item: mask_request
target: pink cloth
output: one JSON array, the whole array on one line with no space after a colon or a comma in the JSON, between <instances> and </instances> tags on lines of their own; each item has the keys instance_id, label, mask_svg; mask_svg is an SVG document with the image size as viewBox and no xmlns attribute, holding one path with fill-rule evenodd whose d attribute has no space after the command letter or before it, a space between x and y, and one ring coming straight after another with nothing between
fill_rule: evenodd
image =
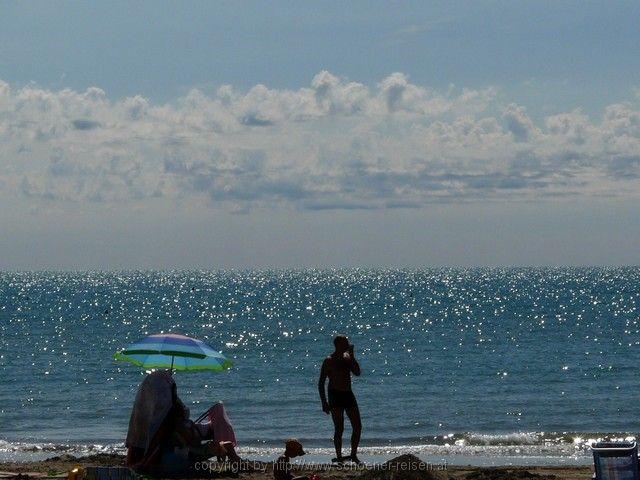
<instances>
[{"instance_id":1,"label":"pink cloth","mask_svg":"<svg viewBox=\"0 0 640 480\"><path fill-rule=\"evenodd\" d=\"M226 413L223 403L219 401L210 408L208 412L208 421L209 429L213 434L214 440L218 442L223 441L227 441L232 443L234 447L237 446L236 439L233 427Z\"/></svg>"}]
</instances>

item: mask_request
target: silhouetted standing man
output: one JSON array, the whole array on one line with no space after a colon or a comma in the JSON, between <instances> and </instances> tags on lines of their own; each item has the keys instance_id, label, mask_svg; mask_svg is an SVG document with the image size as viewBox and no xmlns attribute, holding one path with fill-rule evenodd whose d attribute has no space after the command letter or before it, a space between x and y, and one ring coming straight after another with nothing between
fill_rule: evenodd
<instances>
[{"instance_id":1,"label":"silhouetted standing man","mask_svg":"<svg viewBox=\"0 0 640 480\"><path fill-rule=\"evenodd\" d=\"M335 351L323 360L318 387L324 413L331 414L334 425L334 443L338 462L349 459L357 463L361 463L357 456L357 451L362 430L360 414L357 402L351 388L351 373L358 377L361 372L360 367L354 355L354 346L350 345L346 336L339 335L334 338ZM347 457L342 457L342 437L344 429L344 412L348 417L352 426L351 447L351 454ZM325 380L329 378L328 389L328 402L325 390Z\"/></svg>"}]
</instances>

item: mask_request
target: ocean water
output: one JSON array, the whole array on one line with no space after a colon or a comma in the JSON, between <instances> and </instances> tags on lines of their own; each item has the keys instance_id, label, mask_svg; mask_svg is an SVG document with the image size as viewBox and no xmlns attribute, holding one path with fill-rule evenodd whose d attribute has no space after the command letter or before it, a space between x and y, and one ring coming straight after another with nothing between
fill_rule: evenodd
<instances>
[{"instance_id":1,"label":"ocean water","mask_svg":"<svg viewBox=\"0 0 640 480\"><path fill-rule=\"evenodd\" d=\"M150 272L0 273L0 459L40 458L64 453L81 454L103 451L122 451L132 402L145 372L131 364L111 360L114 352L148 333L175 332L201 338L232 359L235 367L225 372L176 372L179 394L195 416L216 400L224 400L244 455L262 458L276 455L286 437L297 436L317 458L332 454L330 418L322 413L316 389L320 362L332 349L333 334L348 334L364 372L353 383L363 419L362 457L385 457L410 451L428 458L459 462L530 463L535 460L587 463L590 439L635 437L640 428L638 401L640 394L640 268L520 268L510 269L345 270L208 272L202 271Z\"/></svg>"}]
</instances>

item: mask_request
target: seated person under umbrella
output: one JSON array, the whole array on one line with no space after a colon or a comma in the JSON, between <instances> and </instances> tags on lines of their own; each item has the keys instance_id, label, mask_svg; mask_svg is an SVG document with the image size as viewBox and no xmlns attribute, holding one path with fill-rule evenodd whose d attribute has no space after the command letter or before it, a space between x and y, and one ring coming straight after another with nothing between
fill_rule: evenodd
<instances>
[{"instance_id":1,"label":"seated person under umbrella","mask_svg":"<svg viewBox=\"0 0 640 480\"><path fill-rule=\"evenodd\" d=\"M127 437L125 445L128 449L126 464L140 472L163 472L176 473L190 470L195 462L205 460L211 457L226 458L238 465L240 460L234 449L236 444L234 432L220 402L209 411L209 424L197 424L189 419L189 411L178 397L176 384L169 371L156 371L146 376L138 390L131 415Z\"/></svg>"}]
</instances>

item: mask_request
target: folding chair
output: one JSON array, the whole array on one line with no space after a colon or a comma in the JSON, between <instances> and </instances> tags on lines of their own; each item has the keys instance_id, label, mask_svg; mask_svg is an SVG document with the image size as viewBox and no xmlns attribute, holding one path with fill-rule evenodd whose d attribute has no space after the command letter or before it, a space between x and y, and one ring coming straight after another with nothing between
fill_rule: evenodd
<instances>
[{"instance_id":1,"label":"folding chair","mask_svg":"<svg viewBox=\"0 0 640 480\"><path fill-rule=\"evenodd\" d=\"M594 480L640 480L638 464L638 450L636 442L598 442L591 446L593 454L595 471Z\"/></svg>"}]
</instances>

